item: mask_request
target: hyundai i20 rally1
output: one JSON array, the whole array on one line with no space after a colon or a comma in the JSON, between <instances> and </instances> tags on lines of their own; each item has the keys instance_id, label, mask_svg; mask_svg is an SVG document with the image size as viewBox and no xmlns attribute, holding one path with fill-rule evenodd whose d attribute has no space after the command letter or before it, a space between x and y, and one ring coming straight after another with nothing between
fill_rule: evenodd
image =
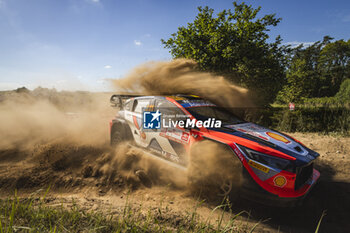
<instances>
[{"instance_id":1,"label":"hyundai i20 rally1","mask_svg":"<svg viewBox=\"0 0 350 233\"><path fill-rule=\"evenodd\" d=\"M111 100L112 106L119 108L116 117L110 121L110 138L112 146L124 141L131 141L133 145L143 149L162 159L192 171L189 176L190 181L210 186L207 181L218 183L225 195L238 192L241 197L268 204L285 205L295 204L304 198L320 177L320 173L313 167L314 161L319 155L295 139L282 133L240 119L227 109L218 106L197 96L187 95L157 96L112 95ZM216 164L216 170L209 170L208 160L204 156L215 152L215 157L210 159L210 164ZM201 146L203 142L209 142L216 145L214 152ZM214 174L218 171L227 171L222 179L216 178ZM196 159L192 153L195 147L197 152ZM198 172L192 178L193 170Z\"/></svg>"}]
</instances>

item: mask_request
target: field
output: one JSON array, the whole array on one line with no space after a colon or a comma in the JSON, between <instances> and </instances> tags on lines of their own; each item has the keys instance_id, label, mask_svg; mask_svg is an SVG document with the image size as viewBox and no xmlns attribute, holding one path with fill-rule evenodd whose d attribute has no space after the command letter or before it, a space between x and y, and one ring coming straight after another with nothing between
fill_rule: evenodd
<instances>
[{"instance_id":1,"label":"field","mask_svg":"<svg viewBox=\"0 0 350 233\"><path fill-rule=\"evenodd\" d=\"M0 152L0 232L15 231L87 232L136 231L152 232L156 231L203 232L211 231L256 232L315 232L321 216L325 213L318 232L346 232L350 227L349 219L350 193L350 167L349 162L350 138L337 135L327 135L312 133L294 133L290 135L300 140L307 146L321 154L316 166L321 172L321 179L301 206L293 208L284 208L270 207L240 199L229 208L224 201L204 201L187 190L182 172L170 167L160 166L156 162L145 158L137 151L127 152L110 148L108 141L108 121L115 115L115 110L109 107L109 93L85 93L56 92L51 90L39 89L32 92L21 90L14 92L3 92L0 96L0 129L1 133ZM145 167L152 170L154 175L151 185L141 180L133 171Z\"/></svg>"}]
</instances>

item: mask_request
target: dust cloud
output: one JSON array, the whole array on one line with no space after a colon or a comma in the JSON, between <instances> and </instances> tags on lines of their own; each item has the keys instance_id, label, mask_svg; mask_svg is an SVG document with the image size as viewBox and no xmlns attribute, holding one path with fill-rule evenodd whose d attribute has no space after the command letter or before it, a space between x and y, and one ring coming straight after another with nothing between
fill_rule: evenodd
<instances>
[{"instance_id":1,"label":"dust cloud","mask_svg":"<svg viewBox=\"0 0 350 233\"><path fill-rule=\"evenodd\" d=\"M118 183L122 180L131 185L143 183L145 185L174 183L177 187L186 184L187 174L149 157L143 151L124 145L114 148L109 147L109 130L108 123L115 114L115 110L109 106L110 93L68 92L57 92L53 90L40 88L33 91L9 92L0 92L0 146L1 158L21 155L17 158L23 161L29 159L39 162L38 167L46 164L58 174L70 171L74 171L72 176L89 178L104 179L103 184L111 184ZM232 84L222 78L209 73L198 71L196 63L192 60L179 59L168 62L151 62L137 67L123 79L112 81L118 92L138 93L150 95L181 94L191 94L198 95L222 106L233 107L242 107L248 105L247 95L248 91ZM223 165L227 166L227 160L217 145L204 145L199 143L191 155L190 162L190 169L193 186L200 185L211 188L207 181L214 183L224 177L231 179L235 172L223 170ZM30 179L36 177L42 177L35 172L29 174ZM44 181L47 174L43 172L42 176ZM219 177L213 181L212 177ZM57 177L58 182L62 177ZM203 177L208 180L199 179ZM203 156L203 151L207 152ZM202 156L193 156L197 154Z\"/></svg>"},{"instance_id":2,"label":"dust cloud","mask_svg":"<svg viewBox=\"0 0 350 233\"><path fill-rule=\"evenodd\" d=\"M182 190L191 195L200 196L210 201L220 201L225 197L229 197L232 201L238 196L242 181L242 166L239 160L227 145L221 144L207 140L195 142L189 153L189 162L188 167L181 169L154 157L150 157L144 150L131 146L129 142L120 143L113 151L97 159L95 163L91 165L91 170L107 179L107 183L112 183L117 175L124 177L130 188L134 189L138 187L142 184L150 189L154 185L170 185L178 190Z\"/></svg>"},{"instance_id":3,"label":"dust cloud","mask_svg":"<svg viewBox=\"0 0 350 233\"><path fill-rule=\"evenodd\" d=\"M189 94L196 95L209 100L223 107L227 107L232 108L252 106L252 104L248 97L248 90L234 85L221 76L217 76L211 73L199 71L195 61L187 59L175 59L175 60L164 62L149 62L133 69L126 77L121 79L111 80L117 92L142 94L147 95L159 95L182 94Z\"/></svg>"},{"instance_id":4,"label":"dust cloud","mask_svg":"<svg viewBox=\"0 0 350 233\"><path fill-rule=\"evenodd\" d=\"M198 142L197 142L192 146L189 159L190 160L188 170L189 187L191 191L213 200L218 199L218 196L229 196L232 200L239 194L239 190L242 183L242 164L229 147L228 145L223 144L207 140L203 140Z\"/></svg>"},{"instance_id":5,"label":"dust cloud","mask_svg":"<svg viewBox=\"0 0 350 233\"><path fill-rule=\"evenodd\" d=\"M95 145L106 143L108 139L108 121L113 115L107 101L109 97L95 94L83 93L58 92L47 90L45 92L46 96L42 96L42 89L39 96L37 92L19 93L2 93L0 104L0 149L3 150L16 148L27 149L37 144L53 141L63 141L71 143Z\"/></svg>"},{"instance_id":6,"label":"dust cloud","mask_svg":"<svg viewBox=\"0 0 350 233\"><path fill-rule=\"evenodd\" d=\"M118 93L129 93L145 95L156 95L189 94L196 95L209 100L223 107L232 108L241 108L253 105L248 96L248 90L234 85L221 76L217 76L211 73L199 71L195 61L187 59L177 59L167 62L150 62L139 66L135 68L124 78L116 80L111 80ZM217 194L228 195L226 194L234 195L239 188L241 180L239 169L241 169L241 165L237 158L233 158L234 154L226 146L208 141L203 141L194 144L189 156L189 165L188 174L190 190L203 196L213 199L217 198Z\"/></svg>"},{"instance_id":7,"label":"dust cloud","mask_svg":"<svg viewBox=\"0 0 350 233\"><path fill-rule=\"evenodd\" d=\"M154 185L167 185L171 184L173 187L180 188L185 188L187 185L187 179L185 170L180 170L161 160L154 157L150 157L144 150L136 147L130 146L131 142L123 142L118 145L109 152L97 159L95 163L91 164L91 169L94 173L107 178L108 182L106 183L112 183L116 176L124 177L130 188L134 189L142 183L146 187L150 188Z\"/></svg>"}]
</instances>

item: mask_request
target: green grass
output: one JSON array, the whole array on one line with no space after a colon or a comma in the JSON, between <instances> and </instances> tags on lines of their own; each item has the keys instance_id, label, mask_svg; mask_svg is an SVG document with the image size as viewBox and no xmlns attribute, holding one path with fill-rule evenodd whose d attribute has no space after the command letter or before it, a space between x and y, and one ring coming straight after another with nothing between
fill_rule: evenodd
<instances>
[{"instance_id":1,"label":"green grass","mask_svg":"<svg viewBox=\"0 0 350 233\"><path fill-rule=\"evenodd\" d=\"M0 233L25 232L112 232L254 232L259 223L249 226L236 219L243 214L248 214L244 211L234 215L228 207L230 204L222 204L213 209L207 220L201 220L197 211L198 207L204 202L198 202L197 206L192 210L180 215L172 213L167 207L163 208L161 207L145 209L141 206L135 207L126 199L125 205L115 212L86 211L78 205L72 199L72 204L69 208L62 205L53 207L48 204L45 199L48 189L42 197L37 198L35 194L27 198L18 198L17 194L8 199L0 199ZM324 211L317 225L315 232L319 231L321 223L325 215ZM214 217L214 211L225 209L218 217ZM230 213L230 219L224 221L224 213ZM215 220L214 226L210 220Z\"/></svg>"},{"instance_id":2,"label":"green grass","mask_svg":"<svg viewBox=\"0 0 350 233\"><path fill-rule=\"evenodd\" d=\"M116 213L112 213L95 211L86 211L73 202L71 207L56 206L54 207L47 204L45 200L45 196L40 198L32 196L28 198L18 198L16 194L12 197L4 200L0 200L0 233L15 232L253 232L256 226L250 229L246 226L238 225L237 218L241 213L232 216L229 221L223 221L224 215L220 215L216 221L215 227L208 220L212 220L214 215L211 215L206 221L201 221L196 207L190 212L180 215L172 214L168 208L143 209L142 206L134 207L127 201L123 207ZM219 209L225 207L225 204L214 209L212 213Z\"/></svg>"}]
</instances>

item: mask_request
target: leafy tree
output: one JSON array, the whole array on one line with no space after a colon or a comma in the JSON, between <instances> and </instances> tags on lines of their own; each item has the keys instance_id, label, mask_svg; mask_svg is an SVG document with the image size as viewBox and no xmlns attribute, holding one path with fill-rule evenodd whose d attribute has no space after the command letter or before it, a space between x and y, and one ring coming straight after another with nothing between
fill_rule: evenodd
<instances>
[{"instance_id":1,"label":"leafy tree","mask_svg":"<svg viewBox=\"0 0 350 233\"><path fill-rule=\"evenodd\" d=\"M350 77L350 40L347 42L340 40L333 42L330 41L334 39L326 35L321 42L319 41L306 48L301 45L292 51L290 62L288 66L286 74L287 83L277 97L277 102L301 102L303 98L322 97L328 97L333 96L338 92L340 85L346 78Z\"/></svg>"},{"instance_id":2,"label":"leafy tree","mask_svg":"<svg viewBox=\"0 0 350 233\"><path fill-rule=\"evenodd\" d=\"M342 40L339 40L332 43L329 43L325 45L320 54L319 65L318 69L321 75L320 79L324 80L324 84L328 86L325 93L321 93L325 96L332 96L337 93L341 84L346 78L350 78L350 40L346 41Z\"/></svg>"},{"instance_id":3,"label":"leafy tree","mask_svg":"<svg viewBox=\"0 0 350 233\"><path fill-rule=\"evenodd\" d=\"M344 81L341 85L338 93L335 95L336 99L337 99L342 102L350 102L350 78L345 80Z\"/></svg>"},{"instance_id":4,"label":"leafy tree","mask_svg":"<svg viewBox=\"0 0 350 233\"><path fill-rule=\"evenodd\" d=\"M321 43L320 41L315 43L308 47L304 48L304 45L302 44L292 50L290 55L291 57L290 61L287 67L286 78L286 84L281 91L277 97L278 102L299 102L302 97L307 98L311 97L318 96L318 92L322 89L321 87L322 85L319 81L319 76L317 68L319 67L319 60L321 51L323 46L328 43L332 38L326 36Z\"/></svg>"},{"instance_id":5,"label":"leafy tree","mask_svg":"<svg viewBox=\"0 0 350 233\"><path fill-rule=\"evenodd\" d=\"M244 3L233 2L234 12L229 9L221 12L214 16L214 10L208 7L198 7L199 12L193 23L188 23L186 27L179 27L177 32L172 34L170 38L162 41L165 47L169 49L174 58L187 58L195 60L198 64L200 69L223 75L238 84L253 90L260 99L262 103L267 103L273 101L277 92L280 90L284 82L284 54L286 50L285 46L280 46L282 39L278 36L273 43L268 42L269 36L269 27L277 25L281 19L275 17L275 14L269 14L259 18L257 16L261 8L254 9L251 5L247 5Z\"/></svg>"}]
</instances>

